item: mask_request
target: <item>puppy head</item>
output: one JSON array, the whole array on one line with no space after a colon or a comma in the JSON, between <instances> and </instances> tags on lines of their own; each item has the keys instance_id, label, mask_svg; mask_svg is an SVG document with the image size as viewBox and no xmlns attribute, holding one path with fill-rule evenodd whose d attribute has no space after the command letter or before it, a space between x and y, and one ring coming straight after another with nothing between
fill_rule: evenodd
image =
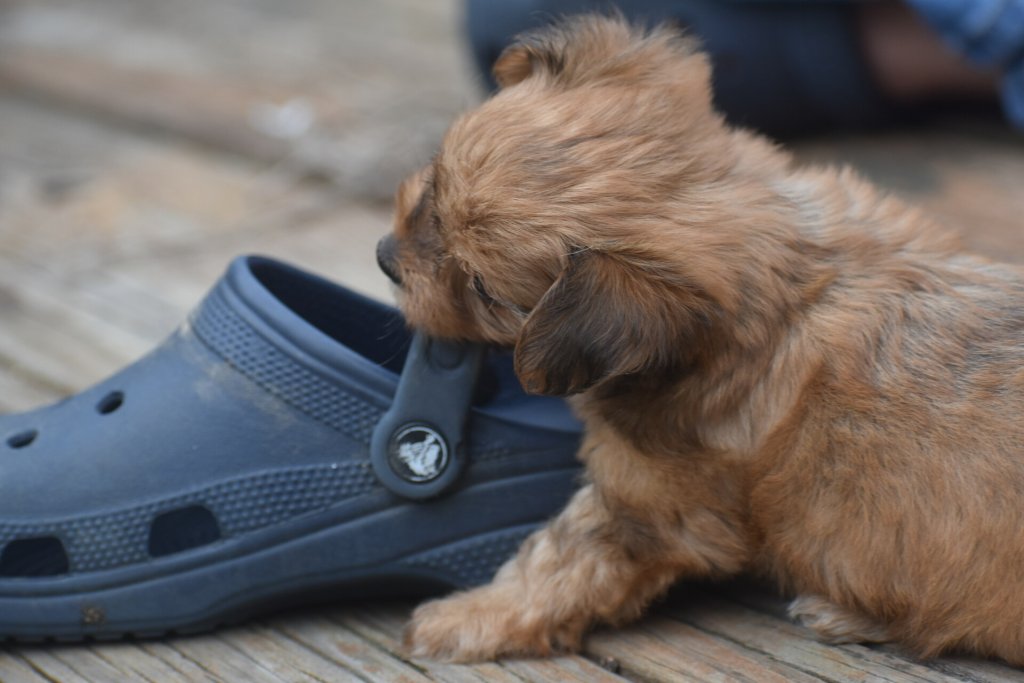
<instances>
[{"instance_id":1,"label":"puppy head","mask_svg":"<svg viewBox=\"0 0 1024 683\"><path fill-rule=\"evenodd\" d=\"M715 282L704 282L679 265L680 233L671 218L685 188L709 183L724 172L712 160L725 130L710 104L708 64L689 42L667 29L644 31L615 18L587 16L526 35L506 50L494 68L501 89L492 99L455 121L432 165L406 181L398 191L395 234L382 243L380 260L401 286L402 306L410 324L434 335L515 346L516 370L529 391L563 395L576 393L616 376L664 369L687 361L688 345L695 347L715 316Z\"/></svg>"}]
</instances>

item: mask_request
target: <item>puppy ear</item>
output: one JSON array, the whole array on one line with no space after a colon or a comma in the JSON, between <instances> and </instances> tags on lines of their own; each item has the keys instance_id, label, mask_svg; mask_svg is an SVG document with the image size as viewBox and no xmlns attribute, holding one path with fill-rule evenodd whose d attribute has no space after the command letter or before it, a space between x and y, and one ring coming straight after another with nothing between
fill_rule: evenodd
<instances>
[{"instance_id":1,"label":"puppy ear","mask_svg":"<svg viewBox=\"0 0 1024 683\"><path fill-rule=\"evenodd\" d=\"M535 74L542 73L557 77L571 74L581 64L592 63L627 49L638 32L619 13L611 16L585 15L567 17L547 26L520 34L514 43L504 50L493 67L494 78L502 88L510 87Z\"/></svg>"},{"instance_id":2,"label":"puppy ear","mask_svg":"<svg viewBox=\"0 0 1024 683\"><path fill-rule=\"evenodd\" d=\"M534 72L534 57L529 46L520 41L505 48L493 66L492 71L495 80L501 88L507 88L524 80Z\"/></svg>"},{"instance_id":3,"label":"puppy ear","mask_svg":"<svg viewBox=\"0 0 1024 683\"><path fill-rule=\"evenodd\" d=\"M713 308L710 302L686 285L654 268L645 269L619 257L586 250L571 257L568 265L530 314L519 334L514 355L516 373L525 389L532 393L564 396L579 393L608 378L687 363L709 327Z\"/></svg>"},{"instance_id":4,"label":"puppy ear","mask_svg":"<svg viewBox=\"0 0 1024 683\"><path fill-rule=\"evenodd\" d=\"M570 64L571 55L584 48L582 28L583 22L581 18L574 18L518 35L516 41L505 49L495 63L492 70L495 79L502 89L520 83L535 74L545 74L556 77L563 75Z\"/></svg>"},{"instance_id":5,"label":"puppy ear","mask_svg":"<svg viewBox=\"0 0 1024 683\"><path fill-rule=\"evenodd\" d=\"M674 71L698 71L700 76L709 81L709 71L705 60L697 54L696 42L686 38L675 28L665 24L649 30L640 26L632 25L618 12L606 16L590 14L566 17L550 25L518 35L514 43L505 49L492 68L495 79L502 88L513 86L534 75L547 75L567 88L603 78L614 78L635 81Z\"/></svg>"}]
</instances>

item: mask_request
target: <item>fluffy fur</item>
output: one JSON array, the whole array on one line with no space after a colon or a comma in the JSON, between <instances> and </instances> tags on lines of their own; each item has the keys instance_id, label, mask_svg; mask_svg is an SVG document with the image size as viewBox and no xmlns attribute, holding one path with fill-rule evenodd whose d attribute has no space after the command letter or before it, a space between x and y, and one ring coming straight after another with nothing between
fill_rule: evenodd
<instances>
[{"instance_id":1,"label":"fluffy fur","mask_svg":"<svg viewBox=\"0 0 1024 683\"><path fill-rule=\"evenodd\" d=\"M388 265L402 280L403 309L411 323L437 335L513 346L518 376L529 391L570 396L585 422L586 483L561 515L531 537L488 586L426 604L415 612L406 637L416 655L464 661L578 648L586 629L599 622L620 623L637 617L653 597L679 578L761 572L798 597L792 612L829 641L898 640L923 657L955 649L1024 662L1024 272L968 254L921 213L878 191L848 170L794 168L786 154L755 135L728 127L710 105L708 62L690 43L667 29L644 31L613 18L582 17L524 37L495 66L502 91L455 122L433 164L401 187Z\"/></svg>"}]
</instances>

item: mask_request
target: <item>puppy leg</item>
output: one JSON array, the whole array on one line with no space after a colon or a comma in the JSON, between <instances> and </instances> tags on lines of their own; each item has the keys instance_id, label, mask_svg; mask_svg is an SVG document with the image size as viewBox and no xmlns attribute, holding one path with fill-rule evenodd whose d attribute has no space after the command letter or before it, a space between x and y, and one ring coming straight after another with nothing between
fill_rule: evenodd
<instances>
[{"instance_id":1,"label":"puppy leg","mask_svg":"<svg viewBox=\"0 0 1024 683\"><path fill-rule=\"evenodd\" d=\"M788 609L789 615L804 626L813 630L821 641L835 644L846 643L877 643L886 642L892 639L886 627L866 616L837 605L822 597L810 595L797 598L790 605Z\"/></svg>"},{"instance_id":2,"label":"puppy leg","mask_svg":"<svg viewBox=\"0 0 1024 683\"><path fill-rule=\"evenodd\" d=\"M413 655L461 662L490 659L506 655L542 655L579 648L584 632L597 621L617 623L638 617L648 602L666 589L681 573L707 567L709 562L677 547L681 542L670 540L650 527L634 522L623 524L622 517L611 512L593 485L580 489L561 516L526 540L517 556L504 565L490 585L425 604L415 611L406 633L406 645ZM638 555L638 535L641 544L659 551Z\"/></svg>"},{"instance_id":3,"label":"puppy leg","mask_svg":"<svg viewBox=\"0 0 1024 683\"><path fill-rule=\"evenodd\" d=\"M577 493L565 511L547 527L529 537L516 556L503 566L490 585L425 604L415 611L405 638L414 655L461 661L478 660L513 654L548 654L555 650L577 649L585 629L598 618L613 620L621 614L635 615L648 600L672 582L676 568L654 564L642 566L626 557L607 534L612 524L592 485Z\"/></svg>"}]
</instances>

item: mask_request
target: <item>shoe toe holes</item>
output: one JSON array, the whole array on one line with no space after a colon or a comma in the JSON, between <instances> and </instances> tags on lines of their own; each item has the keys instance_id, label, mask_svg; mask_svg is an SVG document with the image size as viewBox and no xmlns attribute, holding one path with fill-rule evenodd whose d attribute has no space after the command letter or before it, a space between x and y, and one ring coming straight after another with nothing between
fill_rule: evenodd
<instances>
[{"instance_id":1,"label":"shoe toe holes","mask_svg":"<svg viewBox=\"0 0 1024 683\"><path fill-rule=\"evenodd\" d=\"M119 391L113 391L104 396L96 405L97 412L101 415L109 415L121 408L124 403L125 397L123 392Z\"/></svg>"},{"instance_id":2,"label":"shoe toe holes","mask_svg":"<svg viewBox=\"0 0 1024 683\"><path fill-rule=\"evenodd\" d=\"M0 554L0 577L40 577L61 575L69 572L70 565L67 553L61 540L52 536L48 537L17 539L7 543Z\"/></svg>"},{"instance_id":3,"label":"shoe toe holes","mask_svg":"<svg viewBox=\"0 0 1024 683\"><path fill-rule=\"evenodd\" d=\"M8 437L7 442L8 447L12 449L22 449L32 444L38 436L38 431L34 429L29 429L27 430L23 430Z\"/></svg>"},{"instance_id":4,"label":"shoe toe holes","mask_svg":"<svg viewBox=\"0 0 1024 683\"><path fill-rule=\"evenodd\" d=\"M119 391L112 391L107 394L96 404L95 408L98 414L103 415L109 415L119 410L123 405L125 401L125 396L123 392ZM16 450L26 448L32 444L37 440L39 433L37 429L24 429L8 436L6 442L8 448Z\"/></svg>"}]
</instances>

